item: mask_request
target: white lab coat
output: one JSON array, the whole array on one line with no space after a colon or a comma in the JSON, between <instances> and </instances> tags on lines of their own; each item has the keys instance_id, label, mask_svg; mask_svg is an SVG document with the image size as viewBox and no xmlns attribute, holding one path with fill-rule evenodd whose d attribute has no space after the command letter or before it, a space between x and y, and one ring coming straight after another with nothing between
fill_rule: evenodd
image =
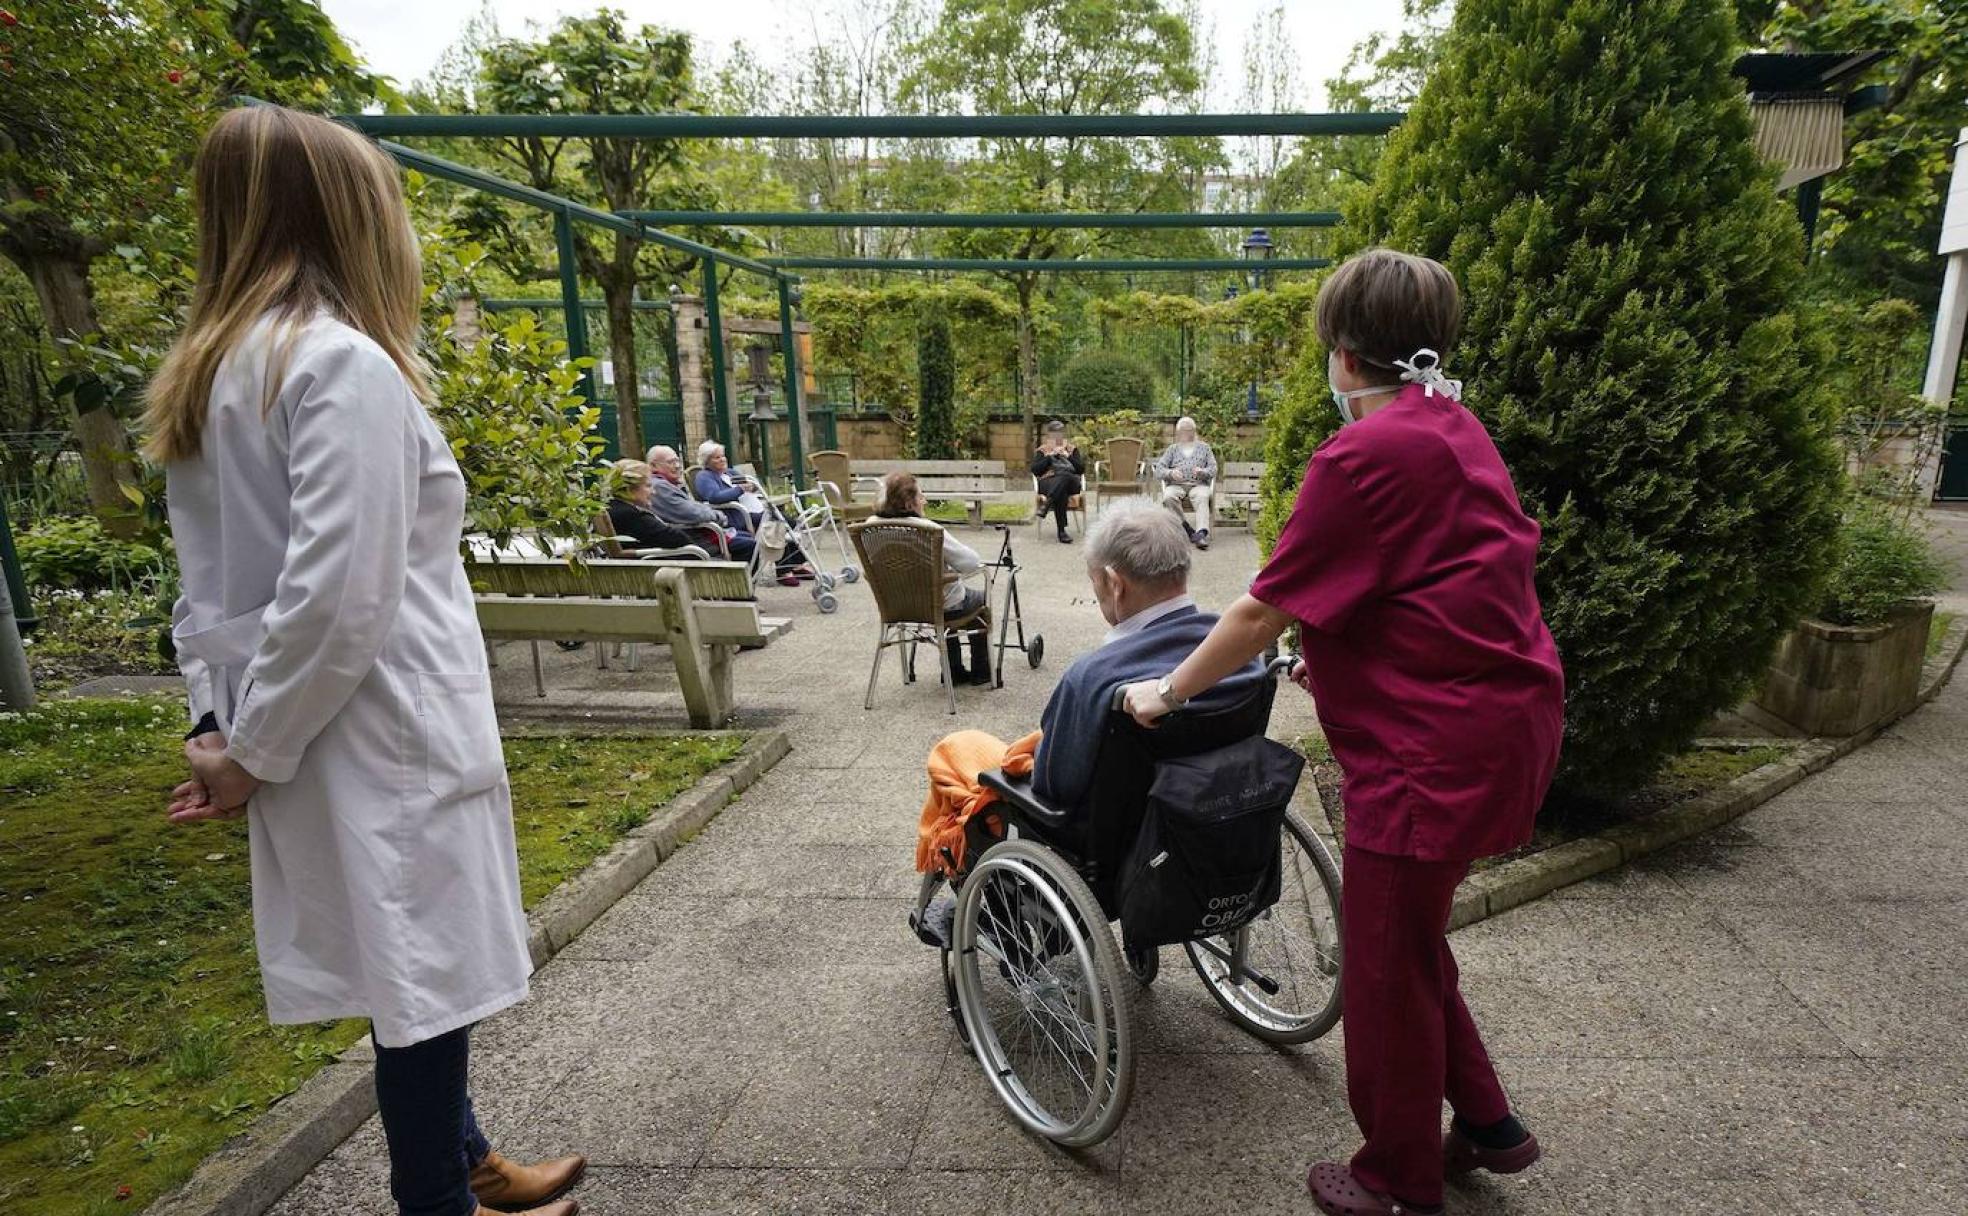
<instances>
[{"instance_id":1,"label":"white lab coat","mask_svg":"<svg viewBox=\"0 0 1968 1216\"><path fill-rule=\"evenodd\" d=\"M248 805L254 923L270 1019L281 1024L367 1016L381 1045L400 1048L466 1025L525 998L530 969L510 805L483 644L459 550L465 485L444 437L381 348L359 332L322 314L299 329L270 411L261 413L269 358L287 327L265 320L225 359L214 380L200 457L168 468L169 507L184 589L173 626L194 715L216 713L234 759L264 783Z\"/></svg>"}]
</instances>

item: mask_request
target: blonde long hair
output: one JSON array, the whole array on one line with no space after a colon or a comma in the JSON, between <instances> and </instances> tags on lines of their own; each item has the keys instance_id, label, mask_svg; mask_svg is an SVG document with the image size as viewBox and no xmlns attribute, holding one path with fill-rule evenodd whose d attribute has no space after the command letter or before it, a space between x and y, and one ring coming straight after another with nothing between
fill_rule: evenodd
<instances>
[{"instance_id":1,"label":"blonde long hair","mask_svg":"<svg viewBox=\"0 0 1968 1216\"><path fill-rule=\"evenodd\" d=\"M270 356L262 411L272 408L298 328L322 310L375 341L399 367L419 398L430 401L429 384L416 349L421 285L420 257L395 167L384 154L356 132L327 120L271 105L233 109L218 120L203 141L193 169L200 234L197 280L186 328L168 353L149 388L144 416L144 454L163 464L199 455L212 385L221 362L256 322L271 312L287 331Z\"/></svg>"}]
</instances>

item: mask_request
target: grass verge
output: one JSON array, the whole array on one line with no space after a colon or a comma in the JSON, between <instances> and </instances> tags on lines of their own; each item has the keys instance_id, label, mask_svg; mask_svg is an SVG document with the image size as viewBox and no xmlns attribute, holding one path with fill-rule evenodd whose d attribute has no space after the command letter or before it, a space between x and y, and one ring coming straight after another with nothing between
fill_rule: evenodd
<instances>
[{"instance_id":1,"label":"grass verge","mask_svg":"<svg viewBox=\"0 0 1968 1216\"><path fill-rule=\"evenodd\" d=\"M366 1032L360 1021L277 1028L266 1023L252 938L245 824L172 827L161 817L166 791L181 778L182 707L176 700L99 700L51 702L30 715L0 714L0 1115L0 1214L90 1216L136 1211L187 1177L203 1157ZM507 739L524 902L531 905L744 746L737 736L613 736Z\"/></svg>"},{"instance_id":2,"label":"grass verge","mask_svg":"<svg viewBox=\"0 0 1968 1216\"><path fill-rule=\"evenodd\" d=\"M1931 619L1930 631L1925 650L1925 658L1932 659L1941 653L1949 627L1959 614L1936 610Z\"/></svg>"}]
</instances>

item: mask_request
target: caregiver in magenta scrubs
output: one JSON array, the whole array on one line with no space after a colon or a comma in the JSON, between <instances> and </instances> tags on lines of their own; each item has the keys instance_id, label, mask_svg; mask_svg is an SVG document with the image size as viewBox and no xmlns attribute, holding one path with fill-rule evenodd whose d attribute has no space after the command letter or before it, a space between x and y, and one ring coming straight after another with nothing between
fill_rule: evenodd
<instances>
[{"instance_id":1,"label":"caregiver in magenta scrubs","mask_svg":"<svg viewBox=\"0 0 1968 1216\"><path fill-rule=\"evenodd\" d=\"M1446 933L1453 892L1473 860L1524 845L1557 763L1562 730L1563 674L1533 586L1539 526L1525 515L1495 445L1440 368L1459 328L1460 300L1453 276L1431 260L1379 248L1354 257L1333 273L1318 295L1317 326L1343 427L1314 453L1270 562L1193 653L1165 678L1128 687L1128 711L1148 725L1247 663L1297 622L1305 659L1293 675L1313 693L1324 733L1344 776L1345 837L1342 907L1342 992L1349 1101L1365 1141L1349 1165L1320 1163L1307 1183L1322 1211L1338 1216L1439 1212L1445 1173L1522 1171L1540 1154L1536 1141L1514 1116L1462 997ZM1445 1137L1440 1124L1444 1098L1455 1114Z\"/></svg>"}]
</instances>

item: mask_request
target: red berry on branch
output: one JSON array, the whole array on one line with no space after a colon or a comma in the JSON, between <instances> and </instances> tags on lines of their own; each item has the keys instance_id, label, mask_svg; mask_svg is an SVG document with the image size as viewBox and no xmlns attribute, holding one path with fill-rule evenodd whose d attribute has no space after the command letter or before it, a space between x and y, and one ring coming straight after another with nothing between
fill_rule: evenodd
<instances>
[{"instance_id":1,"label":"red berry on branch","mask_svg":"<svg viewBox=\"0 0 1968 1216\"><path fill-rule=\"evenodd\" d=\"M35 186L32 192L34 199L38 201L44 201L50 196L50 191L48 187L44 186Z\"/></svg>"},{"instance_id":2,"label":"red berry on branch","mask_svg":"<svg viewBox=\"0 0 1968 1216\"><path fill-rule=\"evenodd\" d=\"M7 10L0 9L0 24L8 27L12 27L18 24L18 19L15 14Z\"/></svg>"},{"instance_id":3,"label":"red berry on branch","mask_svg":"<svg viewBox=\"0 0 1968 1216\"><path fill-rule=\"evenodd\" d=\"M181 83L184 73L180 70L174 69L166 73L166 78L170 83L175 84Z\"/></svg>"}]
</instances>

